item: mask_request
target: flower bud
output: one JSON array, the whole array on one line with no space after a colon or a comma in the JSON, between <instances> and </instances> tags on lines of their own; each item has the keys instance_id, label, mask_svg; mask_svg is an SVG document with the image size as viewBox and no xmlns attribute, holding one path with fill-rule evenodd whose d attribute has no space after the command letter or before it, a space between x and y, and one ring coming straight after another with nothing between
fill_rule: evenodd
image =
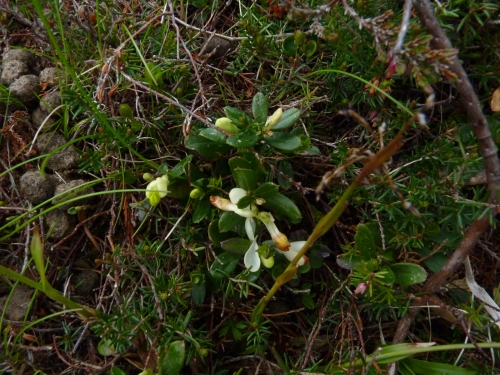
<instances>
[{"instance_id":1,"label":"flower bud","mask_svg":"<svg viewBox=\"0 0 500 375\"><path fill-rule=\"evenodd\" d=\"M268 258L266 258L262 255L260 255L260 258L263 265L267 268L272 268L274 265L274 257L272 256Z\"/></svg>"},{"instance_id":2,"label":"flower bud","mask_svg":"<svg viewBox=\"0 0 500 375\"><path fill-rule=\"evenodd\" d=\"M218 119L215 123L215 126L224 131L230 134L235 134L239 132L239 129L234 125L230 119L226 117L223 117Z\"/></svg>"},{"instance_id":3,"label":"flower bud","mask_svg":"<svg viewBox=\"0 0 500 375\"><path fill-rule=\"evenodd\" d=\"M271 128L278 124L283 114L283 110L280 108L278 108L268 119L266 123L266 127Z\"/></svg>"},{"instance_id":4,"label":"flower bud","mask_svg":"<svg viewBox=\"0 0 500 375\"><path fill-rule=\"evenodd\" d=\"M190 198L195 199L197 199L203 196L204 194L202 190L198 188L194 188L190 193Z\"/></svg>"},{"instance_id":5,"label":"flower bud","mask_svg":"<svg viewBox=\"0 0 500 375\"><path fill-rule=\"evenodd\" d=\"M150 173L145 173L143 174L143 178L146 182L150 182L154 180L154 176Z\"/></svg>"}]
</instances>

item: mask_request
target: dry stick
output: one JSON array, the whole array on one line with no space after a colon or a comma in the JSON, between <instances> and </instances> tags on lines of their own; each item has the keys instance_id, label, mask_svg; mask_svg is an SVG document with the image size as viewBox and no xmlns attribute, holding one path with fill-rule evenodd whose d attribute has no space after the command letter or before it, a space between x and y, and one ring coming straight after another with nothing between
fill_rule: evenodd
<instances>
[{"instance_id":1,"label":"dry stick","mask_svg":"<svg viewBox=\"0 0 500 375\"><path fill-rule=\"evenodd\" d=\"M466 110L469 121L472 125L483 157L488 187L490 193L489 202L497 204L497 193L500 188L500 165L495 144L493 140L485 117L481 110L479 101L465 71L461 65L457 57L453 57L450 69L458 78L455 85L463 105ZM468 230L463 241L440 271L433 275L424 286L424 292L435 293L443 284L462 264L465 258L475 246L489 226L489 215L485 214L482 218L475 221ZM414 1L414 7L422 24L433 37L433 47L440 49L451 49L452 45L437 21L433 8L428 0ZM393 340L394 344L403 342L416 315L420 309L415 307L400 321Z\"/></svg>"}]
</instances>

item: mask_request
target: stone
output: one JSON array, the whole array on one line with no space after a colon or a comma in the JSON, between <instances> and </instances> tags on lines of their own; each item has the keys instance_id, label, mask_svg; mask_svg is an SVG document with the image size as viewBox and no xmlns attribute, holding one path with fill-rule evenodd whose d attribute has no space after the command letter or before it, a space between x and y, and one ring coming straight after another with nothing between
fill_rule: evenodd
<instances>
[{"instance_id":1,"label":"stone","mask_svg":"<svg viewBox=\"0 0 500 375\"><path fill-rule=\"evenodd\" d=\"M38 77L34 75L24 75L17 79L9 86L10 94L16 97L24 103L27 103L35 99L40 92L41 88L40 81Z\"/></svg>"},{"instance_id":2,"label":"stone","mask_svg":"<svg viewBox=\"0 0 500 375\"><path fill-rule=\"evenodd\" d=\"M47 164L47 167L54 171L64 171L74 167L79 156L72 145L70 145L57 153L50 158ZM41 135L36 142L37 147L41 154L46 154L63 145L67 142L63 136L54 132L50 132Z\"/></svg>"},{"instance_id":3,"label":"stone","mask_svg":"<svg viewBox=\"0 0 500 375\"><path fill-rule=\"evenodd\" d=\"M45 120L45 126L49 126L53 124L56 120L52 117L51 117L47 119L48 114L39 107L37 107L32 113L31 118L33 125L39 128Z\"/></svg>"},{"instance_id":4,"label":"stone","mask_svg":"<svg viewBox=\"0 0 500 375\"><path fill-rule=\"evenodd\" d=\"M209 60L215 60L225 56L231 52L235 50L235 42L216 36L211 37L209 36L206 40L201 49L200 54L202 58L208 57Z\"/></svg>"},{"instance_id":5,"label":"stone","mask_svg":"<svg viewBox=\"0 0 500 375\"><path fill-rule=\"evenodd\" d=\"M99 280L99 275L94 271L90 269L87 269L80 272L76 273L72 279L72 283L75 289L75 293L82 297L89 297L92 293L94 289L97 285Z\"/></svg>"},{"instance_id":6,"label":"stone","mask_svg":"<svg viewBox=\"0 0 500 375\"><path fill-rule=\"evenodd\" d=\"M16 60L12 60L4 62L3 66L2 75L1 73L0 83L6 86L10 85L17 79L24 75L27 75L29 72L29 68L24 62Z\"/></svg>"},{"instance_id":7,"label":"stone","mask_svg":"<svg viewBox=\"0 0 500 375\"><path fill-rule=\"evenodd\" d=\"M61 95L60 91L56 90L56 91L51 92L44 95L40 102L40 109L41 109L47 113L49 113L52 111L61 104Z\"/></svg>"},{"instance_id":8,"label":"stone","mask_svg":"<svg viewBox=\"0 0 500 375\"><path fill-rule=\"evenodd\" d=\"M32 53L21 49L10 49L3 54L3 61L5 66L5 62L15 60L20 61L24 63L28 66L30 66L34 63L35 57L36 56Z\"/></svg>"},{"instance_id":9,"label":"stone","mask_svg":"<svg viewBox=\"0 0 500 375\"><path fill-rule=\"evenodd\" d=\"M86 183L84 180L74 180L65 184L61 184L57 186L54 192L54 198L52 202L54 204L70 199L85 195L93 192L94 190L90 187L85 187L78 189L74 189ZM72 207L76 206L80 206L86 204L89 198L83 198L76 201L71 202L60 207L62 209L67 210ZM72 190L69 192L67 191Z\"/></svg>"},{"instance_id":10,"label":"stone","mask_svg":"<svg viewBox=\"0 0 500 375\"><path fill-rule=\"evenodd\" d=\"M6 307L8 296L0 297L0 315L3 313L3 309L5 309L5 317L10 320L17 321L23 321L31 305L32 296L35 290L23 285L17 285L12 294Z\"/></svg>"},{"instance_id":11,"label":"stone","mask_svg":"<svg viewBox=\"0 0 500 375\"><path fill-rule=\"evenodd\" d=\"M29 171L24 174L20 179L21 190L26 198L34 205L37 205L51 198L53 195L55 188L55 177L48 175L42 178L40 171L36 170L37 171Z\"/></svg>"},{"instance_id":12,"label":"stone","mask_svg":"<svg viewBox=\"0 0 500 375\"><path fill-rule=\"evenodd\" d=\"M51 211L44 216L45 226L46 224L47 229L46 233L49 234L49 237L57 241L63 238L69 234L74 229L76 218L73 216L68 214L65 210L61 209L58 209Z\"/></svg>"},{"instance_id":13,"label":"stone","mask_svg":"<svg viewBox=\"0 0 500 375\"><path fill-rule=\"evenodd\" d=\"M42 70L39 76L41 84L45 84L49 86L53 86L57 84L58 80L57 72L56 68L52 67L50 67L43 70Z\"/></svg>"}]
</instances>

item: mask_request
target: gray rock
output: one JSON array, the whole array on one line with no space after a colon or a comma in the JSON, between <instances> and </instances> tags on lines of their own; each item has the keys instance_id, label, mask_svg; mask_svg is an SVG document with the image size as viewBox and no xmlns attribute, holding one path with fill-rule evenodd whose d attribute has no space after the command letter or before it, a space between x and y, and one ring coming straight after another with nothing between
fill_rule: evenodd
<instances>
[{"instance_id":1,"label":"gray rock","mask_svg":"<svg viewBox=\"0 0 500 375\"><path fill-rule=\"evenodd\" d=\"M5 308L5 318L16 321L22 321L26 315L30 306L31 306L31 301L34 290L26 286L22 285L18 285L14 290L7 306L5 306L8 297L6 296L0 298L0 316Z\"/></svg>"},{"instance_id":2,"label":"gray rock","mask_svg":"<svg viewBox=\"0 0 500 375\"><path fill-rule=\"evenodd\" d=\"M47 167L55 171L63 171L74 167L79 156L72 145L71 145L66 148L53 155L49 160ZM63 136L54 132L46 133L39 137L36 144L40 152L43 154L49 153L58 147L63 145L67 142Z\"/></svg>"},{"instance_id":3,"label":"gray rock","mask_svg":"<svg viewBox=\"0 0 500 375\"><path fill-rule=\"evenodd\" d=\"M3 66L2 75L1 73L0 83L6 86L11 85L14 81L20 77L29 73L29 68L24 62L16 60L11 60L4 62Z\"/></svg>"},{"instance_id":4,"label":"gray rock","mask_svg":"<svg viewBox=\"0 0 500 375\"><path fill-rule=\"evenodd\" d=\"M48 115L48 114L39 107L37 107L32 113L31 117L33 125L35 125L38 129L46 119ZM55 121L54 117L50 117L46 122L46 126L48 126L52 125Z\"/></svg>"},{"instance_id":5,"label":"gray rock","mask_svg":"<svg viewBox=\"0 0 500 375\"><path fill-rule=\"evenodd\" d=\"M50 212L44 216L45 224L47 228L47 234L50 234L50 238L51 238L57 241L63 238L69 234L74 228L76 219L74 216L70 215L64 210L60 209L57 209Z\"/></svg>"},{"instance_id":6,"label":"gray rock","mask_svg":"<svg viewBox=\"0 0 500 375\"><path fill-rule=\"evenodd\" d=\"M61 184L57 186L54 192L54 198L52 203L55 204L62 202L66 200L71 199L91 193L94 191L91 187L77 188L86 182L83 180L74 180L65 184ZM71 207L83 205L87 203L88 198L83 198L76 201L71 202L60 207L62 209L66 210Z\"/></svg>"},{"instance_id":7,"label":"gray rock","mask_svg":"<svg viewBox=\"0 0 500 375\"><path fill-rule=\"evenodd\" d=\"M61 95L59 91L54 91L44 95L41 101L40 102L40 109L48 113L50 113L54 108L58 107L61 103Z\"/></svg>"},{"instance_id":8,"label":"gray rock","mask_svg":"<svg viewBox=\"0 0 500 375\"><path fill-rule=\"evenodd\" d=\"M33 64L35 59L35 55L33 53L20 49L11 49L7 51L6 51L3 56L4 66L5 62L15 60L20 61L24 63L28 66L29 66Z\"/></svg>"},{"instance_id":9,"label":"gray rock","mask_svg":"<svg viewBox=\"0 0 500 375\"><path fill-rule=\"evenodd\" d=\"M21 190L24 194L24 195L33 205L37 205L43 202L52 197L55 189L55 183L56 181L53 176L47 175L44 177L42 177L39 171L28 171L20 178L20 182Z\"/></svg>"},{"instance_id":10,"label":"gray rock","mask_svg":"<svg viewBox=\"0 0 500 375\"><path fill-rule=\"evenodd\" d=\"M23 102L26 103L34 100L41 90L40 81L38 77L34 75L24 75L17 79L11 84L9 89L11 94L16 97Z\"/></svg>"},{"instance_id":11,"label":"gray rock","mask_svg":"<svg viewBox=\"0 0 500 375\"><path fill-rule=\"evenodd\" d=\"M209 60L215 60L227 55L232 51L234 51L236 46L234 42L217 36L212 37L208 37L202 47L200 51L200 56L203 58L207 58L207 56Z\"/></svg>"},{"instance_id":12,"label":"gray rock","mask_svg":"<svg viewBox=\"0 0 500 375\"><path fill-rule=\"evenodd\" d=\"M74 285L75 291L79 296L86 297L90 296L94 289L97 285L99 280L99 275L95 271L89 270L83 270L75 275L72 279L72 284Z\"/></svg>"},{"instance_id":13,"label":"gray rock","mask_svg":"<svg viewBox=\"0 0 500 375\"><path fill-rule=\"evenodd\" d=\"M43 70L42 70L39 76L41 84L47 84L49 87L57 84L58 80L57 72L56 68L50 67Z\"/></svg>"}]
</instances>

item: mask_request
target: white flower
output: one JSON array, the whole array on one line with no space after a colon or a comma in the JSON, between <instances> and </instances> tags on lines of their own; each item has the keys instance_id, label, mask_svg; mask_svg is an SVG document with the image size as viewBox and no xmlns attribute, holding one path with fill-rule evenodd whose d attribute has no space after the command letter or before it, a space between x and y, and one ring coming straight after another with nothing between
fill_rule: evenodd
<instances>
[{"instance_id":1,"label":"white flower","mask_svg":"<svg viewBox=\"0 0 500 375\"><path fill-rule=\"evenodd\" d=\"M168 192L168 186L169 180L167 175L157 178L149 183L146 188L146 196L150 201L151 206L157 205L160 201L160 199L166 196Z\"/></svg>"},{"instance_id":2,"label":"white flower","mask_svg":"<svg viewBox=\"0 0 500 375\"><path fill-rule=\"evenodd\" d=\"M257 236L255 236L249 248L245 254L244 259L245 268L250 269L251 272L256 272L260 269L261 261L258 253L257 252L258 247L259 247L256 240L257 240Z\"/></svg>"},{"instance_id":3,"label":"white flower","mask_svg":"<svg viewBox=\"0 0 500 375\"><path fill-rule=\"evenodd\" d=\"M246 197L247 193L244 189L238 188L233 188L229 194L230 200L225 199L218 196L211 196L210 201L213 205L222 210L226 211L230 211L234 212L240 216L248 218L254 217L258 214L258 209L253 204L246 207L242 209L238 208L237 204L241 198Z\"/></svg>"},{"instance_id":4,"label":"white flower","mask_svg":"<svg viewBox=\"0 0 500 375\"><path fill-rule=\"evenodd\" d=\"M261 261L258 253L257 252L258 247L257 240L257 236L255 235L256 225L254 218L258 213L258 209L254 205L250 205L243 209L238 208L237 204L241 198L245 197L247 193L244 189L238 188L233 188L229 194L230 200L225 199L218 196L211 196L210 201L213 205L222 210L235 212L238 215L246 218L245 223L245 229L247 236L251 242L251 244L244 257L244 263L246 268L252 272L256 272L260 269Z\"/></svg>"},{"instance_id":5,"label":"white flower","mask_svg":"<svg viewBox=\"0 0 500 375\"><path fill-rule=\"evenodd\" d=\"M264 224L269 232L274 243L277 248L282 251L287 252L290 246L290 244L286 236L282 233L279 230L274 223L274 217L270 213L266 212L260 212L257 216Z\"/></svg>"},{"instance_id":6,"label":"white flower","mask_svg":"<svg viewBox=\"0 0 500 375\"><path fill-rule=\"evenodd\" d=\"M283 251L279 249L278 250L291 262L302 248L306 242L307 241L294 241L296 242L291 242L288 251ZM306 256L302 256L302 257L297 263L298 267L308 263L309 261L308 257Z\"/></svg>"}]
</instances>

